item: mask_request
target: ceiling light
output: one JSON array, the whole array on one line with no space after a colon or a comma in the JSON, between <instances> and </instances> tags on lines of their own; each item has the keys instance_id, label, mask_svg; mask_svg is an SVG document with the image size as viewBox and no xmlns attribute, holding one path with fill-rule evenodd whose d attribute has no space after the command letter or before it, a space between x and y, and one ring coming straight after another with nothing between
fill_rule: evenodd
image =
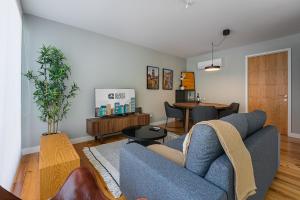
<instances>
[{"instance_id":1,"label":"ceiling light","mask_svg":"<svg viewBox=\"0 0 300 200\"><path fill-rule=\"evenodd\" d=\"M215 44L211 43L212 47L212 64L208 66L205 67L204 70L209 72L213 71L217 71L220 70L221 67L217 65L214 65L213 62L214 56L213 58L214 53L213 55L214 51L213 52L214 48L214 45Z\"/></svg>"},{"instance_id":2,"label":"ceiling light","mask_svg":"<svg viewBox=\"0 0 300 200\"><path fill-rule=\"evenodd\" d=\"M214 56L214 46L213 42L211 43L212 49L212 64L208 66L205 67L204 70L209 72L213 71L217 71L221 69L221 66L217 65L215 65L213 64ZM221 45L225 39L226 36L230 35L230 31L231 33L230 29L224 29L222 33L223 35L223 39L218 43L220 44L214 45L217 47Z\"/></svg>"},{"instance_id":3,"label":"ceiling light","mask_svg":"<svg viewBox=\"0 0 300 200\"><path fill-rule=\"evenodd\" d=\"M211 66L206 66L205 69L205 71L211 72L212 71L216 71L220 70L221 67L217 65L209 65Z\"/></svg>"},{"instance_id":4,"label":"ceiling light","mask_svg":"<svg viewBox=\"0 0 300 200\"><path fill-rule=\"evenodd\" d=\"M189 8L192 4L193 3L192 0L184 0L186 5L186 8Z\"/></svg>"}]
</instances>

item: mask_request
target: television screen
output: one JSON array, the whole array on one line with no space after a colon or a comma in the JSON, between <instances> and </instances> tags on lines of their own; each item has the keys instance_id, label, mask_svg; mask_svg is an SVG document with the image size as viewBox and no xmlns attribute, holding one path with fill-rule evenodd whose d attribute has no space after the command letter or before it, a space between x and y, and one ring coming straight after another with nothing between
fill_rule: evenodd
<instances>
[{"instance_id":1,"label":"television screen","mask_svg":"<svg viewBox=\"0 0 300 200\"><path fill-rule=\"evenodd\" d=\"M120 115L128 113L132 113L135 112L136 103L135 100L135 90L133 89L95 89L95 115L96 117L100 117L112 115Z\"/></svg>"}]
</instances>

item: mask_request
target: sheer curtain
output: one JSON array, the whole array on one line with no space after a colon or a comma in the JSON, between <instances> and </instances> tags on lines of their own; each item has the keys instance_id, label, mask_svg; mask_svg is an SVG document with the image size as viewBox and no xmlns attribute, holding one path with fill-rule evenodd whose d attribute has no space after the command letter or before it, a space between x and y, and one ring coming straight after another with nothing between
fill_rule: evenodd
<instances>
[{"instance_id":1,"label":"sheer curtain","mask_svg":"<svg viewBox=\"0 0 300 200\"><path fill-rule=\"evenodd\" d=\"M21 49L22 27L22 16L20 4L19 0L0 0L0 185L9 190L10 190L19 162L21 154Z\"/></svg>"}]
</instances>

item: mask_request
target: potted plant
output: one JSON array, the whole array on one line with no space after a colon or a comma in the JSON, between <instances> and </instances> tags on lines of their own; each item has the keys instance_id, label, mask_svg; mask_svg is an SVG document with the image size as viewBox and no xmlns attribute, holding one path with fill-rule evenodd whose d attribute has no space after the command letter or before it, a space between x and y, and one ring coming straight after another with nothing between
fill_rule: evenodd
<instances>
[{"instance_id":1,"label":"potted plant","mask_svg":"<svg viewBox=\"0 0 300 200\"><path fill-rule=\"evenodd\" d=\"M71 72L70 66L66 63L66 59L62 51L53 46L47 46L43 45L40 51L40 55L37 60L40 65L40 67L35 74L31 69L25 75L28 79L34 83L35 89L33 93L34 99L37 106L40 112L40 118L43 122L47 122L48 126L48 130L46 134L52 134L58 132L58 124L66 115L70 108L71 104L71 99L75 97L79 88L74 81L68 88L65 82L69 79Z\"/></svg>"}]
</instances>

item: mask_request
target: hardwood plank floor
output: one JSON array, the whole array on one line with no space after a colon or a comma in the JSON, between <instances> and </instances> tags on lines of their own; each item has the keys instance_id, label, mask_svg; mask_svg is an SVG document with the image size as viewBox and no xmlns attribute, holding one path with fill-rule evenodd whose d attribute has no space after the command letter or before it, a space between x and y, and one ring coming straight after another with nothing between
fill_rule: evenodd
<instances>
[{"instance_id":1,"label":"hardwood plank floor","mask_svg":"<svg viewBox=\"0 0 300 200\"><path fill-rule=\"evenodd\" d=\"M290 138L286 136L281 136L281 160L280 167L274 180L266 196L266 200L300 200L300 139ZM11 191L24 200L39 200L39 173L38 164L39 154L37 153L23 156ZM114 199L112 195L108 190L102 178L93 167L85 156L82 151L83 148L89 146L95 146L102 143L99 141L89 141L73 145L81 158L81 166L85 166L92 172L96 179L99 186L107 198L112 200ZM180 134L183 134L183 130L182 123L178 122L169 122L167 130ZM124 139L121 135L105 138L103 143L108 143ZM121 195L120 200L125 200L125 197ZM164 124L159 126L164 127Z\"/></svg>"},{"instance_id":2,"label":"hardwood plank floor","mask_svg":"<svg viewBox=\"0 0 300 200\"><path fill-rule=\"evenodd\" d=\"M24 200L39 200L40 193L39 192L39 153L35 153L33 154L29 154L22 157L15 179L11 191L12 193ZM109 191L102 177L98 173L91 163L89 161L84 154L82 150L85 147L97 146L97 145L118 141L125 138L120 135L109 137L104 139L103 143L99 141L94 141L94 140L82 143L74 144L75 149L80 157L81 166L87 168L91 171L95 178L100 188L104 193L104 194L108 199L115 200L113 196ZM122 196L117 200L125 200L126 198Z\"/></svg>"}]
</instances>

